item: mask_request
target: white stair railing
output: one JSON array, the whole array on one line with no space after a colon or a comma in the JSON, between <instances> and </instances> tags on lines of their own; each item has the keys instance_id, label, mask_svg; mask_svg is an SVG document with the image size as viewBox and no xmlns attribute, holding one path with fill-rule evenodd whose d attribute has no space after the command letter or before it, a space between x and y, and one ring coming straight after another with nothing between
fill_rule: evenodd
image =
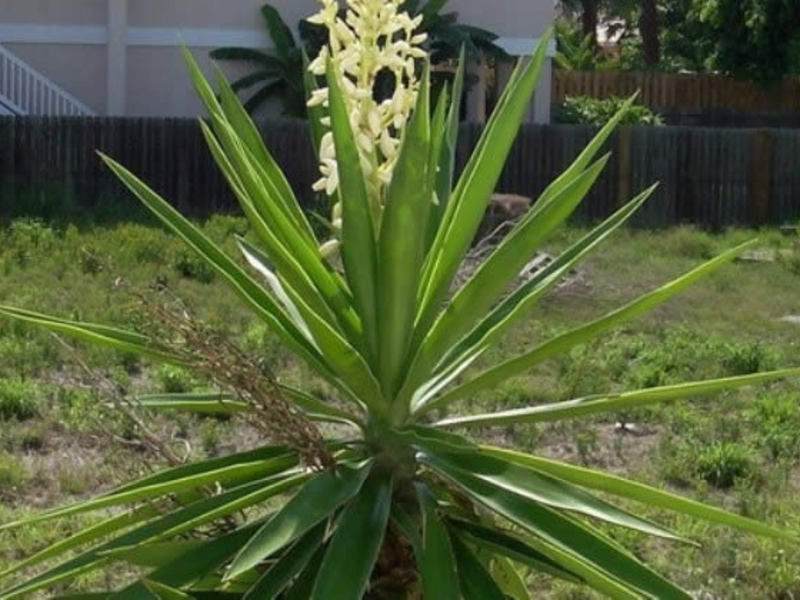
<instances>
[{"instance_id":1,"label":"white stair railing","mask_svg":"<svg viewBox=\"0 0 800 600\"><path fill-rule=\"evenodd\" d=\"M48 79L29 65L0 45L0 114L51 116L92 116L96 114L89 107Z\"/></svg>"}]
</instances>

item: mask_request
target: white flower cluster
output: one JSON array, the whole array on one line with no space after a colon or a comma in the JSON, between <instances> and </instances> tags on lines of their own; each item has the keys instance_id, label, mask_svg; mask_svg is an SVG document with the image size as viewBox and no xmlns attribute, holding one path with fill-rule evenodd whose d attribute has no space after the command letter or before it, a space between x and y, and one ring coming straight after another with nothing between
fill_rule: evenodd
<instances>
[{"instance_id":1,"label":"white flower cluster","mask_svg":"<svg viewBox=\"0 0 800 600\"><path fill-rule=\"evenodd\" d=\"M317 76L325 75L328 61L332 62L338 74L361 156L362 167L370 187L371 196L379 202L384 188L391 179L399 148L402 131L415 105L419 87L415 59L426 57L426 52L420 47L427 35L414 33L421 23L422 17L413 18L398 9L403 0L347 0L346 18L339 17L339 0L319 0L323 7L320 12L308 19L312 23L327 26L330 42L311 63L310 71ZM331 195L338 189L339 179L333 136L329 130L321 140L320 157L321 178L313 188ZM375 83L380 72L390 72L394 75L395 89L392 97L379 102L375 100ZM328 88L314 91L309 106L328 106Z\"/></svg>"}]
</instances>

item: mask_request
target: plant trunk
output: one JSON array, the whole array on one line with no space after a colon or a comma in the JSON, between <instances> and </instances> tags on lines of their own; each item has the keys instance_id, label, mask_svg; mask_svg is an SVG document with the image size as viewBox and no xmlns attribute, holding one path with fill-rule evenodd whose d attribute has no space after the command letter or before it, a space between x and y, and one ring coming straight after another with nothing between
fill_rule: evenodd
<instances>
[{"instance_id":1,"label":"plant trunk","mask_svg":"<svg viewBox=\"0 0 800 600\"><path fill-rule=\"evenodd\" d=\"M659 18L656 4L656 0L643 0L642 5L642 11L639 24L640 33L642 38L643 48L643 57L646 64L651 67L658 65L660 61Z\"/></svg>"},{"instance_id":2,"label":"plant trunk","mask_svg":"<svg viewBox=\"0 0 800 600\"><path fill-rule=\"evenodd\" d=\"M582 13L582 27L584 39L587 35L592 35L592 47L593 51L596 50L597 44L598 11L597 0L581 0L583 10Z\"/></svg>"},{"instance_id":3,"label":"plant trunk","mask_svg":"<svg viewBox=\"0 0 800 600\"><path fill-rule=\"evenodd\" d=\"M421 600L421 596L418 591L418 574L413 549L407 539L395 527L389 526L376 566L372 574L369 591L364 600Z\"/></svg>"}]
</instances>

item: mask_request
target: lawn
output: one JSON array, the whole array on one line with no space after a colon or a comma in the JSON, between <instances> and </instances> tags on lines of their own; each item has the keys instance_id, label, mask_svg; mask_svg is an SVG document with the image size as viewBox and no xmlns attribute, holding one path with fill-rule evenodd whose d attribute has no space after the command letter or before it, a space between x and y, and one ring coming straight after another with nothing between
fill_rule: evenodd
<instances>
[{"instance_id":1,"label":"lawn","mask_svg":"<svg viewBox=\"0 0 800 600\"><path fill-rule=\"evenodd\" d=\"M774 261L741 261L724 269L650 315L468 402L490 408L520 407L549 399L567 399L600 392L677 383L684 380L743 374L796 364L800 326L783 318L800 314L800 253L794 252L795 239L769 229L761 232L734 230L714 235L686 228L655 232L631 230L616 235L578 269L568 282L541 302L527 321L485 360L493 360L590 319L682 273L724 249L758 234L766 255L777 254ZM592 419L547 426L484 430L483 437L622 474L800 531L800 380ZM205 389L205 382L176 368L157 367L131 356L78 345L69 350L51 335L0 319L0 522L103 491L160 462L141 442L142 429L105 407L101 381L129 394L151 391L176 392ZM140 224L51 228L33 221L17 221L0 229L0 302L73 318L140 328L148 319L136 294L159 298L156 288L165 286L214 328L230 336L249 351L259 353L282 378L309 384L309 374L282 351L268 331L251 317L217 277L159 228ZM667 545L616 529L606 531L703 599L788 599L800 596L800 549L654 512L651 517L702 543L701 547ZM245 425L225 420L159 416L147 419L148 427L179 454L199 458L253 445L259 434ZM86 519L0 534L0 569L72 531ZM232 234L248 231L244 220L217 216L204 224L207 233L233 252ZM591 594L532 576L529 583L539 598L571 600L594 598ZM83 579L81 584L123 580L128 574L112 569ZM570 227L551 242L553 252L583 233ZM321 396L330 392L323 384L310 383Z\"/></svg>"}]
</instances>

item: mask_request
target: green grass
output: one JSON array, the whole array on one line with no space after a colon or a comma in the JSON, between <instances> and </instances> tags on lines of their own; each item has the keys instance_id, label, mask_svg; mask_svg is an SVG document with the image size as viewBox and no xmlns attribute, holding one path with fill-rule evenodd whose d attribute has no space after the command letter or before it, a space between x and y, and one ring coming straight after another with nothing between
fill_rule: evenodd
<instances>
[{"instance_id":1,"label":"green grass","mask_svg":"<svg viewBox=\"0 0 800 600\"><path fill-rule=\"evenodd\" d=\"M485 430L484 437L572 461L597 466L800 531L800 382L789 382L574 422ZM693 379L744 374L797 364L800 325L781 322L782 317L800 312L797 302L800 279L796 254L768 263L737 262L652 314L466 402L478 408L508 408L614 390L662 385ZM58 315L139 328L145 318L127 287L152 295L153 285L166 285L206 321L264 359L281 377L323 395L330 393L277 345L273 336L244 310L221 281L159 228L140 225L52 228L34 221L20 221L0 230L0 301ZM141 470L148 453L140 446L138 429L102 407L102 397L53 336L0 319L0 481L0 521L101 491ZM575 282L552 293L533 310L528 320L492 351L491 361L531 346L550 333L567 330L681 274L716 253L757 234L749 230L714 235L687 228L655 232L633 230L619 233L579 268ZM701 550L646 540L620 530L607 531L691 590L728 600L800 598L800 548L654 512L649 516L704 544ZM89 363L127 393L204 390L205 382L182 370L157 366L128 355L77 345ZM161 416L151 426L179 452L201 456L221 454L254 444L259 434L233 421ZM0 537L0 567L69 531L76 523L65 522L55 531L28 530ZM232 233L247 234L243 220L218 216L203 225L211 237L233 252ZM531 576L537 599L559 600L595 598L571 587ZM758 232L766 249L790 250L795 240L769 230ZM551 244L555 252L582 234L575 227L563 232Z\"/></svg>"}]
</instances>

